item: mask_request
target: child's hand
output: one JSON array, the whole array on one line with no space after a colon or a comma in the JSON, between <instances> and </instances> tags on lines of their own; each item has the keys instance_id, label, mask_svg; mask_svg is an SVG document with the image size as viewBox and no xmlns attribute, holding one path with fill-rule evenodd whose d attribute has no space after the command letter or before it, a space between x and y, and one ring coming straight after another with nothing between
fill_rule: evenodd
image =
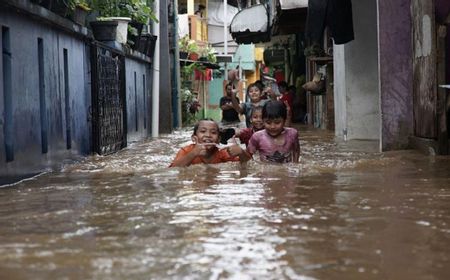
<instances>
[{"instance_id":1,"label":"child's hand","mask_svg":"<svg viewBox=\"0 0 450 280\"><path fill-rule=\"evenodd\" d=\"M243 152L242 148L238 145L236 140L234 135L231 140L231 143L233 143L229 146L227 148L228 153L232 156L238 156L242 154Z\"/></svg>"},{"instance_id":2,"label":"child's hand","mask_svg":"<svg viewBox=\"0 0 450 280\"><path fill-rule=\"evenodd\" d=\"M193 138L192 138L195 145L194 149L191 151L193 152L195 156L205 156L207 155L209 150L217 145L215 144L217 143L198 143L198 139L197 136L193 136Z\"/></svg>"}]
</instances>

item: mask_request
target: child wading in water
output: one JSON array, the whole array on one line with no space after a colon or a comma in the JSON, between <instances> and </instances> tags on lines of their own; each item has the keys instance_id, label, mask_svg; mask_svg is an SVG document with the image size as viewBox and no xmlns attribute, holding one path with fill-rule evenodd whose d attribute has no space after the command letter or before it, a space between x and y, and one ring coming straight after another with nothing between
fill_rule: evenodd
<instances>
[{"instance_id":1,"label":"child wading in water","mask_svg":"<svg viewBox=\"0 0 450 280\"><path fill-rule=\"evenodd\" d=\"M235 136L239 138L240 142L248 146L249 141L252 135L257 131L264 129L264 125L262 117L262 108L261 106L257 106L252 109L251 119L250 121L251 123L251 127L247 128L240 129L236 134Z\"/></svg>"},{"instance_id":2,"label":"child wading in water","mask_svg":"<svg viewBox=\"0 0 450 280\"><path fill-rule=\"evenodd\" d=\"M205 119L199 121L194 127L194 131L192 136L192 140L194 143L182 148L177 154L170 167L181 167L199 163L212 164L233 161L239 161L244 162L249 160L250 156L236 144L229 146L225 149L218 149L219 139L219 127L217 123L210 119Z\"/></svg>"},{"instance_id":3,"label":"child wading in water","mask_svg":"<svg viewBox=\"0 0 450 280\"><path fill-rule=\"evenodd\" d=\"M232 94L232 98L233 106L237 112L241 114L245 114L246 122L246 126L249 127L251 126L250 122L251 118L252 109L257 106L262 106L269 100L263 100L261 99L262 95L261 89L255 84L253 83L248 86L247 90L247 94L250 100L251 101L239 104L239 101Z\"/></svg>"},{"instance_id":4,"label":"child wading in water","mask_svg":"<svg viewBox=\"0 0 450 280\"><path fill-rule=\"evenodd\" d=\"M297 163L299 160L300 150L298 134L297 130L289 127L285 127L287 116L287 112L286 105L281 101L269 101L264 106L262 112L262 116L264 124L264 129L256 132L251 137L246 151L251 155L258 151L259 152L261 161L267 162L284 163L293 162Z\"/></svg>"}]
</instances>

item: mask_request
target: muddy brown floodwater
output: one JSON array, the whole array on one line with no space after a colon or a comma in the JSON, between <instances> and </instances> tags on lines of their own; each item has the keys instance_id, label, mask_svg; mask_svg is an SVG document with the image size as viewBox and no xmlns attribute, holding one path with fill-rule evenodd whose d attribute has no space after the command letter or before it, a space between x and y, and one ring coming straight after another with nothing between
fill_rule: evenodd
<instances>
[{"instance_id":1,"label":"muddy brown floodwater","mask_svg":"<svg viewBox=\"0 0 450 280\"><path fill-rule=\"evenodd\" d=\"M189 140L191 131L180 131L143 143L133 144L115 155L91 157L82 162L64 166L63 171L44 174L17 184L0 188L0 279L450 279L450 157L426 156L414 151L377 153L377 143L369 141L337 142L330 132L301 128L301 163L281 166L264 164L254 161L242 167L238 162L215 165L196 165L185 168L167 168L177 150Z\"/></svg>"}]
</instances>

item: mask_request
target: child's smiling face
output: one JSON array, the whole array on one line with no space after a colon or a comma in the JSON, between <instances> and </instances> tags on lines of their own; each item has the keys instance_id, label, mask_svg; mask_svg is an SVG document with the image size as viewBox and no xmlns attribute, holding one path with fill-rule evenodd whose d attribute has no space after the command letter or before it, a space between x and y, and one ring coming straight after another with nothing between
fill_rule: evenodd
<instances>
[{"instance_id":1,"label":"child's smiling face","mask_svg":"<svg viewBox=\"0 0 450 280\"><path fill-rule=\"evenodd\" d=\"M252 103L256 103L260 101L261 99L261 92L257 86L253 86L249 88L248 93L250 100Z\"/></svg>"},{"instance_id":2,"label":"child's smiling face","mask_svg":"<svg viewBox=\"0 0 450 280\"><path fill-rule=\"evenodd\" d=\"M256 110L252 112L251 119L251 123L255 131L256 131L260 130L264 128L264 123L262 117L262 110Z\"/></svg>"},{"instance_id":3,"label":"child's smiling face","mask_svg":"<svg viewBox=\"0 0 450 280\"><path fill-rule=\"evenodd\" d=\"M203 120L201 121L200 121L197 129L195 133L192 137L193 142L196 144L218 144L219 142L219 129L218 124L213 121L207 120ZM210 145L211 149L216 147L214 146L216 145Z\"/></svg>"}]
</instances>

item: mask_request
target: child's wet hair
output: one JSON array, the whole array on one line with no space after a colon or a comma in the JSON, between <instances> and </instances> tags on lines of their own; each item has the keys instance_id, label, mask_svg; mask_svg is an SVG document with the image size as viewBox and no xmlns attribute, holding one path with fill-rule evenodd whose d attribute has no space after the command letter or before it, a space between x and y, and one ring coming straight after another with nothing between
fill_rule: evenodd
<instances>
[{"instance_id":1,"label":"child's wet hair","mask_svg":"<svg viewBox=\"0 0 450 280\"><path fill-rule=\"evenodd\" d=\"M219 131L219 124L218 126L217 122L210 118L203 118L205 119L200 119L199 122L198 120L194 126L193 135L196 135L197 132L200 124L202 121L209 121L213 122L216 126L218 131Z\"/></svg>"},{"instance_id":2,"label":"child's wet hair","mask_svg":"<svg viewBox=\"0 0 450 280\"><path fill-rule=\"evenodd\" d=\"M262 106L254 106L253 108L252 106L252 111L251 115L252 115L256 112L262 112L263 108Z\"/></svg>"},{"instance_id":3,"label":"child's wet hair","mask_svg":"<svg viewBox=\"0 0 450 280\"><path fill-rule=\"evenodd\" d=\"M286 106L283 102L278 100L273 100L275 101L268 101L264 106L262 110L262 118L265 119L274 119L281 118L285 120L287 119L287 110Z\"/></svg>"},{"instance_id":4,"label":"child's wet hair","mask_svg":"<svg viewBox=\"0 0 450 280\"><path fill-rule=\"evenodd\" d=\"M261 93L263 89L258 86L258 84L254 83L252 83L248 85L247 90L247 94L249 94L250 88L257 88Z\"/></svg>"}]
</instances>

